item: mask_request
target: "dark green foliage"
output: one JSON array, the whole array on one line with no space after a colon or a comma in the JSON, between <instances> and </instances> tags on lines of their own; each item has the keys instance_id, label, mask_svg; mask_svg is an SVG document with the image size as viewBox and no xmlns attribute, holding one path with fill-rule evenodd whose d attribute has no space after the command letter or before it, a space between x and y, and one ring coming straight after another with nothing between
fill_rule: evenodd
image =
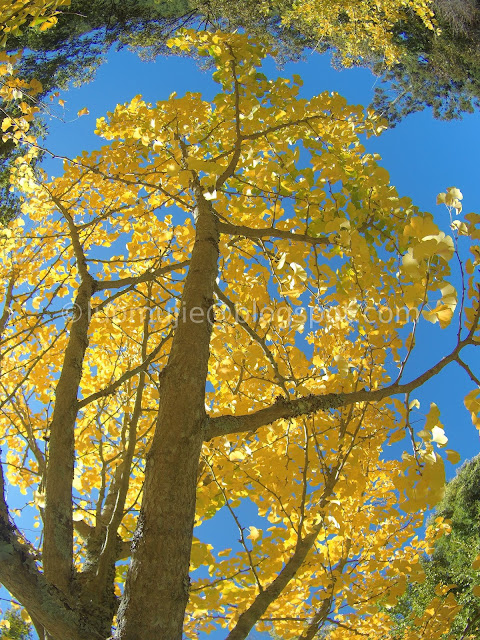
<instances>
[{"instance_id":1,"label":"dark green foliage","mask_svg":"<svg viewBox=\"0 0 480 640\"><path fill-rule=\"evenodd\" d=\"M480 456L463 465L455 479L448 483L444 498L437 507L433 517L441 516L451 521L452 530L450 535L441 537L435 545L434 554L422 561L426 576L424 584L411 584L395 608L389 611L398 621L396 637L401 638L403 629L412 625L411 621L413 617L422 615L426 607L435 595L436 585L457 585L452 590L458 604L462 605L462 609L457 616L449 634L444 637L454 640L464 637L473 637L480 638L480 599L472 594L473 586L480 584L480 572L471 568L472 563L480 552Z\"/></svg>"},{"instance_id":2,"label":"dark green foliage","mask_svg":"<svg viewBox=\"0 0 480 640\"><path fill-rule=\"evenodd\" d=\"M0 640L31 640L31 626L23 620L19 612L11 609L6 611L3 619L8 621L10 625L9 629L4 628L0 628Z\"/></svg>"},{"instance_id":3,"label":"dark green foliage","mask_svg":"<svg viewBox=\"0 0 480 640\"><path fill-rule=\"evenodd\" d=\"M96 68L100 65L107 50L114 43L125 43L133 34L144 31L150 23L156 23L163 33L163 40L191 11L187 0L165 0L159 3L152 0L125 0L114 2L103 0L72 0L71 4L60 13L56 26L43 32L29 29L19 38L10 38L6 48L11 51L26 50L21 62L22 75L28 78L33 76L43 83L45 93L59 87L64 88L72 81L80 84L92 79Z\"/></svg>"},{"instance_id":4,"label":"dark green foliage","mask_svg":"<svg viewBox=\"0 0 480 640\"><path fill-rule=\"evenodd\" d=\"M17 196L10 191L10 169L14 164L16 159L22 155L25 151L20 147L15 145L12 141L8 139L4 141L2 135L0 134L0 227L6 225L11 220L18 216L20 212L20 202ZM16 118L22 115L16 104L11 103L7 105L0 105L0 132L2 121L7 117ZM45 131L40 120L32 122L29 131L32 135L40 136ZM41 154L39 154L39 159L41 158Z\"/></svg>"},{"instance_id":5,"label":"dark green foliage","mask_svg":"<svg viewBox=\"0 0 480 640\"><path fill-rule=\"evenodd\" d=\"M9 190L9 183L10 167L19 153L15 147L10 141L4 142L0 138L0 226L3 226L18 215L20 204L18 200ZM3 117L0 113L0 127Z\"/></svg>"},{"instance_id":6,"label":"dark green foliage","mask_svg":"<svg viewBox=\"0 0 480 640\"><path fill-rule=\"evenodd\" d=\"M464 112L472 112L480 103L480 3L475 0L436 0L434 6L441 33L437 35L425 28L419 18L412 15L408 22L397 25L396 41L405 52L401 62L387 71L379 63L372 65L374 72L381 77L385 86L376 90L373 107L394 125L410 113L431 107L435 118L448 120L461 117Z\"/></svg>"},{"instance_id":7,"label":"dark green foliage","mask_svg":"<svg viewBox=\"0 0 480 640\"><path fill-rule=\"evenodd\" d=\"M10 168L14 163L16 158L22 154L21 149L10 140L3 141L0 134L0 227L5 225L19 214L20 210L20 203L18 199L14 194L10 192ZM19 114L14 105L13 104L0 106L0 132L2 122L7 116L14 117Z\"/></svg>"}]
</instances>

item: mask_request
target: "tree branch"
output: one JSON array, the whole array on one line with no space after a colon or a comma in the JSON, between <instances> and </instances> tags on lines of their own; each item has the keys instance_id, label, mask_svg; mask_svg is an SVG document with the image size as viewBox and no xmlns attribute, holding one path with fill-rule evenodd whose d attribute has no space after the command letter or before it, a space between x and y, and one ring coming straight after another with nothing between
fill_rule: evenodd
<instances>
[{"instance_id":1,"label":"tree branch","mask_svg":"<svg viewBox=\"0 0 480 640\"><path fill-rule=\"evenodd\" d=\"M2 315L0 319L0 336L2 336L10 316L10 306L13 299L13 289L15 281L15 274L12 272L11 276L10 276L5 297L4 308Z\"/></svg>"},{"instance_id":2,"label":"tree branch","mask_svg":"<svg viewBox=\"0 0 480 640\"><path fill-rule=\"evenodd\" d=\"M43 187L66 220L81 281L75 300L75 307L78 317L73 319L62 368L55 392L55 404L50 429L49 457L46 472L46 496L43 559L44 572L47 579L67 595L70 591L73 573L73 527L72 486L74 474L75 452L75 427L78 411L77 395L82 375L83 362L88 343L88 333L90 322L90 305L97 283L89 272L79 233L69 210L65 207L60 198L56 196L44 185Z\"/></svg>"},{"instance_id":3,"label":"tree branch","mask_svg":"<svg viewBox=\"0 0 480 640\"><path fill-rule=\"evenodd\" d=\"M329 594L322 602L320 607L307 628L297 640L314 640L322 626L326 622L332 606L334 598L334 591L338 578L343 572L348 561L348 557L351 546L351 540L346 538L345 548L343 556L331 570L331 581L329 587Z\"/></svg>"},{"instance_id":4,"label":"tree branch","mask_svg":"<svg viewBox=\"0 0 480 640\"><path fill-rule=\"evenodd\" d=\"M235 113L235 119L236 139L233 153L229 163L225 170L217 179L215 187L217 190L221 188L228 178L230 178L234 173L241 155L241 146L242 140L240 124L240 87L236 72L236 60L231 46L227 46L232 57L231 64L234 87Z\"/></svg>"},{"instance_id":5,"label":"tree branch","mask_svg":"<svg viewBox=\"0 0 480 640\"><path fill-rule=\"evenodd\" d=\"M91 536L95 536L95 528L87 523L83 520L74 522L74 528L78 535L86 542ZM131 552L132 540L123 540L118 542L117 551L118 551L116 560L122 560L130 558Z\"/></svg>"},{"instance_id":6,"label":"tree branch","mask_svg":"<svg viewBox=\"0 0 480 640\"><path fill-rule=\"evenodd\" d=\"M294 552L277 576L265 589L258 594L252 603L240 616L235 626L225 640L245 640L256 623L263 615L271 604L277 599L288 584L294 577L302 565L313 546L320 532L324 526L323 517L304 538L298 537ZM331 496L338 478L338 468L334 467L329 473L319 507L323 509Z\"/></svg>"},{"instance_id":7,"label":"tree branch","mask_svg":"<svg viewBox=\"0 0 480 640\"><path fill-rule=\"evenodd\" d=\"M281 419L293 418L308 414L336 409L360 402L378 402L395 394L406 394L421 386L442 371L447 365L458 360L459 353L467 345L480 345L473 338L480 319L480 304L471 328L466 338L458 342L453 351L442 359L438 363L410 382L402 384L397 382L380 389L371 390L363 389L348 393L332 393L321 395L312 394L301 398L290 400L279 399L274 404L249 414L237 416L229 415L208 418L203 438L207 441L215 437L238 433L251 432Z\"/></svg>"},{"instance_id":8,"label":"tree branch","mask_svg":"<svg viewBox=\"0 0 480 640\"><path fill-rule=\"evenodd\" d=\"M218 297L227 307L236 321L254 341L258 343L270 364L273 370L276 382L288 398L288 392L286 388L286 379L281 374L272 353L268 347L264 339L256 333L239 313L235 305L223 292L217 284L215 287L215 292Z\"/></svg>"},{"instance_id":9,"label":"tree branch","mask_svg":"<svg viewBox=\"0 0 480 640\"><path fill-rule=\"evenodd\" d=\"M268 238L284 239L296 242L304 242L315 246L320 245L327 245L332 244L331 239L324 237L313 237L306 234L299 234L285 230L277 229L273 227L257 229L241 225L235 225L227 222L219 221L218 224L219 233L234 236L240 236L258 240Z\"/></svg>"},{"instance_id":10,"label":"tree branch","mask_svg":"<svg viewBox=\"0 0 480 640\"><path fill-rule=\"evenodd\" d=\"M114 485L112 489L114 493L112 514L107 524L103 546L97 560L96 574L93 582L96 588L94 593L103 593L111 587L113 593L113 580L110 586L109 581L109 576L115 577L115 564L118 558L118 530L124 514L125 503L127 498L133 458L137 442L137 427L142 414L142 401L146 383L146 374L144 368L140 373L135 399L133 413L128 423L128 443L122 463L118 467ZM148 307L144 322L143 330L142 355L144 362L147 358L147 347L149 336L150 310Z\"/></svg>"},{"instance_id":11,"label":"tree branch","mask_svg":"<svg viewBox=\"0 0 480 640\"><path fill-rule=\"evenodd\" d=\"M119 379L112 383L107 387L94 393L78 402L78 409L81 409L97 399L113 394L117 389L130 379L136 375L143 372L158 354L164 345L172 336L172 331L170 331L154 349L151 353L147 355L144 361L136 367L125 372Z\"/></svg>"},{"instance_id":12,"label":"tree branch","mask_svg":"<svg viewBox=\"0 0 480 640\"><path fill-rule=\"evenodd\" d=\"M139 276L133 276L111 281L97 281L96 291L100 291L108 289L115 289L150 281L161 275L185 268L189 265L189 259L181 262L149 270Z\"/></svg>"},{"instance_id":13,"label":"tree branch","mask_svg":"<svg viewBox=\"0 0 480 640\"><path fill-rule=\"evenodd\" d=\"M479 388L480 386L480 379L477 377L475 375L472 371L470 367L459 357L457 357L456 361L466 372L474 384L476 384Z\"/></svg>"},{"instance_id":14,"label":"tree branch","mask_svg":"<svg viewBox=\"0 0 480 640\"><path fill-rule=\"evenodd\" d=\"M250 134L242 135L242 140L255 140L284 129L292 127L293 128L303 124L308 124L315 120L324 119L339 121L344 121L347 119L341 118L334 118L327 112L322 113L283 123L267 128L262 131L255 132Z\"/></svg>"}]
</instances>

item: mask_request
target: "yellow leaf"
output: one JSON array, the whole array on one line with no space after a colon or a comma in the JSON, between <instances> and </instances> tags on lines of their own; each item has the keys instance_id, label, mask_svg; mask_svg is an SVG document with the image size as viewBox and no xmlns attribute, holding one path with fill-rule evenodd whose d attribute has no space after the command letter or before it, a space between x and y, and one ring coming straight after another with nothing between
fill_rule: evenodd
<instances>
[{"instance_id":1,"label":"yellow leaf","mask_svg":"<svg viewBox=\"0 0 480 640\"><path fill-rule=\"evenodd\" d=\"M463 195L461 191L457 188L453 187L449 187L447 190L451 197L455 199L461 200L463 199Z\"/></svg>"},{"instance_id":2,"label":"yellow leaf","mask_svg":"<svg viewBox=\"0 0 480 640\"><path fill-rule=\"evenodd\" d=\"M20 613L22 618L27 624L31 624L31 619L28 613L25 609L22 609Z\"/></svg>"},{"instance_id":3,"label":"yellow leaf","mask_svg":"<svg viewBox=\"0 0 480 640\"><path fill-rule=\"evenodd\" d=\"M447 444L448 440L443 429L441 427L435 426L434 426L431 433L432 433L432 441L439 445L441 447L445 446Z\"/></svg>"},{"instance_id":4,"label":"yellow leaf","mask_svg":"<svg viewBox=\"0 0 480 640\"><path fill-rule=\"evenodd\" d=\"M249 530L250 532L248 536L246 537L249 539L253 542L260 538L262 534L262 531L253 526L250 526Z\"/></svg>"},{"instance_id":5,"label":"yellow leaf","mask_svg":"<svg viewBox=\"0 0 480 640\"><path fill-rule=\"evenodd\" d=\"M12 124L12 120L10 117L6 117L2 120L1 127L2 131L7 131L7 130Z\"/></svg>"},{"instance_id":6,"label":"yellow leaf","mask_svg":"<svg viewBox=\"0 0 480 640\"><path fill-rule=\"evenodd\" d=\"M461 457L459 453L453 450L446 449L445 451L448 461L453 464L457 464L461 459Z\"/></svg>"},{"instance_id":7,"label":"yellow leaf","mask_svg":"<svg viewBox=\"0 0 480 640\"><path fill-rule=\"evenodd\" d=\"M339 355L338 355L333 358L337 367L339 375L343 377L346 377L349 373L349 366L347 361L343 356Z\"/></svg>"}]
</instances>

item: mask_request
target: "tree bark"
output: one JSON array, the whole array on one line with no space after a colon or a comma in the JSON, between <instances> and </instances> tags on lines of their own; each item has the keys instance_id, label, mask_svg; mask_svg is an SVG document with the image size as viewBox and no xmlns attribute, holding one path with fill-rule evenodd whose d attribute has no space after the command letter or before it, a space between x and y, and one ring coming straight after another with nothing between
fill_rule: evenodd
<instances>
[{"instance_id":1,"label":"tree bark","mask_svg":"<svg viewBox=\"0 0 480 640\"><path fill-rule=\"evenodd\" d=\"M88 345L89 312L90 302L95 286L94 280L87 275L83 278L75 302L75 310L79 317L73 320L63 366L56 390L54 411L50 428L50 437L46 478L46 497L44 541L42 557L45 575L48 581L67 594L70 590L73 567L73 543L72 488L74 473L75 449L75 426L78 410L77 394L81 379L84 356Z\"/></svg>"},{"instance_id":2,"label":"tree bark","mask_svg":"<svg viewBox=\"0 0 480 640\"><path fill-rule=\"evenodd\" d=\"M189 564L195 513L197 473L206 420L205 405L205 387L208 369L210 340L213 317L213 294L218 266L218 234L215 214L197 186L196 192L197 206L196 238L182 297L182 302L168 363L161 379L158 419L151 449L147 458L143 503L132 547L132 561L125 585L125 591L119 611L116 638L123 640L181 640L185 610L189 595Z\"/></svg>"}]
</instances>

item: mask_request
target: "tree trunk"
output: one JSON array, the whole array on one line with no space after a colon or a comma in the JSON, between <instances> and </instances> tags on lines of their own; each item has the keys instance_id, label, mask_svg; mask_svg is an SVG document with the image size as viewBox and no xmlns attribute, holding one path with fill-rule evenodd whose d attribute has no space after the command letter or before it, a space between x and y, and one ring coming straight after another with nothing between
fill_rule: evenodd
<instances>
[{"instance_id":1,"label":"tree trunk","mask_svg":"<svg viewBox=\"0 0 480 640\"><path fill-rule=\"evenodd\" d=\"M75 426L78 410L77 394L81 379L83 362L88 343L88 333L90 318L89 310L91 297L94 290L94 280L89 276L83 278L75 302L79 318L73 319L70 331L70 336L61 373L56 390L55 407L50 428L49 454L46 475L46 500L43 553L42 555L45 577L65 594L69 594L73 570L73 549L72 486L74 475L75 447Z\"/></svg>"},{"instance_id":2,"label":"tree trunk","mask_svg":"<svg viewBox=\"0 0 480 640\"><path fill-rule=\"evenodd\" d=\"M119 613L116 638L123 640L181 640L185 612L189 591L189 565L194 521L198 464L203 440L206 417L205 408L205 388L208 366L212 318L213 291L217 275L218 247L218 234L215 216L209 203L205 201L198 186L196 195L198 207L196 238L182 296L182 304L167 366L162 374L157 425L151 449L147 458L143 503L133 543L132 560Z\"/></svg>"}]
</instances>

